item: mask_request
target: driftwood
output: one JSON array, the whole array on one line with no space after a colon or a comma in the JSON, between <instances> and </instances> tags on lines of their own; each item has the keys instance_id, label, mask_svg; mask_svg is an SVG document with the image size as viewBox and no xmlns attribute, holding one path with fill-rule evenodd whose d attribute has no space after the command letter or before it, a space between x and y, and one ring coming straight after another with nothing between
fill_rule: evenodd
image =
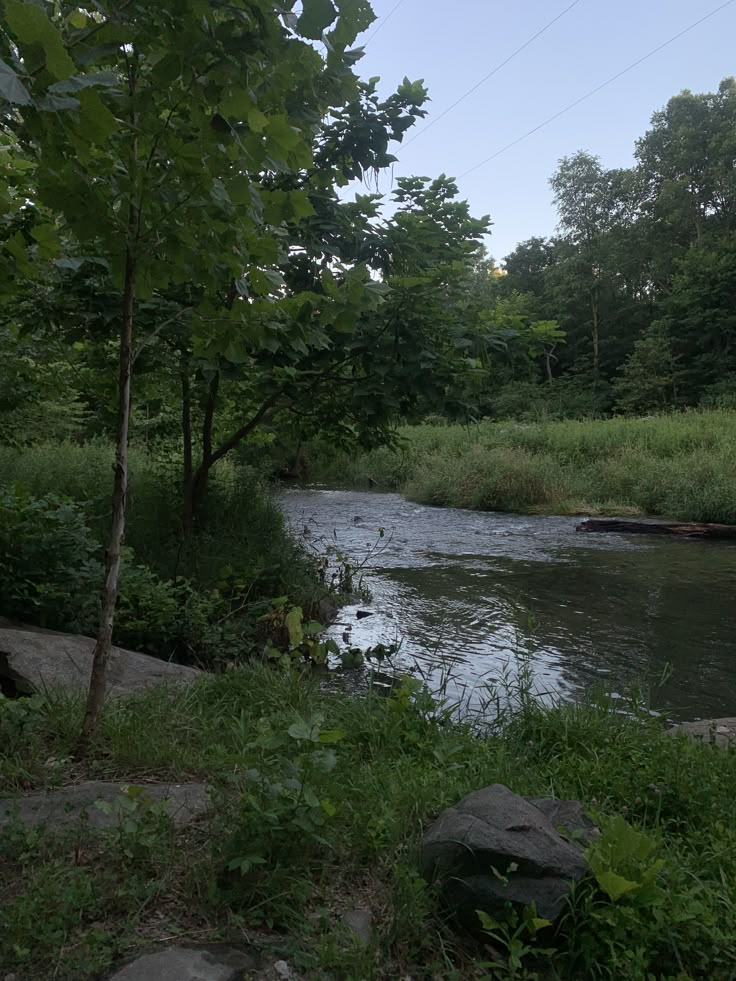
<instances>
[{"instance_id":1,"label":"driftwood","mask_svg":"<svg viewBox=\"0 0 736 981\"><path fill-rule=\"evenodd\" d=\"M736 526L723 524L619 519L592 519L584 521L576 526L577 532L606 532L630 534L651 534L714 540L736 540Z\"/></svg>"}]
</instances>

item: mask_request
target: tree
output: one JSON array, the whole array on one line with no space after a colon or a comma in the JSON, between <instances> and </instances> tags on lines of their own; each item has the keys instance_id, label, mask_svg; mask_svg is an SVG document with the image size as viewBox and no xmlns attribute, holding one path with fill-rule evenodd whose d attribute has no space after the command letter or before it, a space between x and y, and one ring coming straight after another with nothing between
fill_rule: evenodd
<instances>
[{"instance_id":1,"label":"tree","mask_svg":"<svg viewBox=\"0 0 736 981\"><path fill-rule=\"evenodd\" d=\"M200 290L199 318L204 320L218 309L216 297L237 292L245 271L270 262L279 249L279 225L306 209L305 192L291 190L276 198L262 186L261 176L300 171L312 164L311 135L331 105L341 105L356 89L348 47L374 17L365 0L340 0L339 10L328 0L307 0L298 19L287 2L278 14L267 0L231 0L227 3L179 0L164 5L150 0L97 0L89 4L4 0L0 93L5 101L3 171L5 209L14 214L46 208L54 220L31 224L30 231L9 229L2 252L14 283L42 275L49 260L80 266L92 256L105 266L119 295L118 415L111 526L94 663L80 748L83 752L94 732L104 695L125 526L128 442L137 304L189 282ZM307 41L325 33L329 47L324 57ZM32 183L31 206L19 188L21 175ZM67 242L77 246L67 259Z\"/></svg>"}]
</instances>

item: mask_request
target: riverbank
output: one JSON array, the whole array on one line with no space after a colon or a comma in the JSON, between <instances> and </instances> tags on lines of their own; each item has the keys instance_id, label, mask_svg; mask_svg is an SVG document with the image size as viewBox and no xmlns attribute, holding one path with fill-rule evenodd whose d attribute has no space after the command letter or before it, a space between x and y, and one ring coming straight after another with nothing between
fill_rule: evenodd
<instances>
[{"instance_id":1,"label":"riverbank","mask_svg":"<svg viewBox=\"0 0 736 981\"><path fill-rule=\"evenodd\" d=\"M531 513L637 516L664 516L683 521L736 523L736 412L710 411L632 419L566 421L534 424L484 422L468 427L456 425L423 425L400 429L401 446L395 451L381 449L366 453L341 452L317 441L303 449L309 480L396 490L418 503L479 510Z\"/></svg>"},{"instance_id":2,"label":"riverbank","mask_svg":"<svg viewBox=\"0 0 736 981\"><path fill-rule=\"evenodd\" d=\"M603 701L542 710L529 700L501 728L454 722L425 694L407 682L392 694L356 698L318 690L311 675L275 672L256 665L196 683L187 690L159 689L106 707L99 743L84 767L70 759L82 707L77 700L55 696L0 703L0 778L3 796L97 778L145 787L151 781L206 781L211 787L212 813L177 831L144 796L129 795L129 818L119 832L85 829L70 837L11 827L0 838L0 964L22 981L89 981L106 976L115 963L160 942L236 942L265 947L303 978L342 981L517 978L729 978L736 964L736 947L732 927L736 903L736 831L731 820L736 755L665 735L662 723L636 711L624 716ZM444 924L434 894L417 873L417 845L423 829L438 812L471 791L499 781L520 794L579 799L602 829L611 874L653 887L606 898L591 881L578 886L557 931L541 944L509 925L498 927L499 940L482 947ZM342 924L344 912L369 909L373 921L366 945ZM621 837L621 816L646 839Z\"/></svg>"}]
</instances>

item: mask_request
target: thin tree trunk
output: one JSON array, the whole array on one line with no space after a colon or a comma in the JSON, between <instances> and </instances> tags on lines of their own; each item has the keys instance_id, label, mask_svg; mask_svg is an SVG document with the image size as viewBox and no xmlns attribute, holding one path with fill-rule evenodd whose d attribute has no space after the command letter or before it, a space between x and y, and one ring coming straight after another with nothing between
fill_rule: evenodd
<instances>
[{"instance_id":1,"label":"thin tree trunk","mask_svg":"<svg viewBox=\"0 0 736 981\"><path fill-rule=\"evenodd\" d=\"M124 538L128 479L128 442L131 406L132 349L136 286L136 239L138 230L139 214L137 206L131 202L129 213L122 320L119 349L119 401L117 435L112 504L112 523L106 555L99 626L93 656L93 663L84 719L77 750L79 757L85 754L94 735L105 696L107 669L110 656L121 560L121 550Z\"/></svg>"},{"instance_id":2,"label":"thin tree trunk","mask_svg":"<svg viewBox=\"0 0 736 981\"><path fill-rule=\"evenodd\" d=\"M183 354L181 364L182 406L183 467L183 485L185 489L189 486L192 478L193 465L192 454L191 398L191 392L188 355Z\"/></svg>"},{"instance_id":3,"label":"thin tree trunk","mask_svg":"<svg viewBox=\"0 0 736 981\"><path fill-rule=\"evenodd\" d=\"M129 176L130 181L121 326L119 344L119 401L112 503L112 520L105 560L105 574L101 592L101 609L97 636L93 654L91 675L83 723L77 746L77 755L81 757L85 755L95 734L106 693L107 670L110 657L121 562L121 553L125 531L128 478L128 449L132 388L131 384L134 359L133 336L136 296L137 252L140 229L140 203L136 196L136 180L138 145L134 135L130 143ZM134 106L136 79L134 68L129 64L128 81L131 109L130 117L131 133L136 134L137 118Z\"/></svg>"},{"instance_id":4,"label":"thin tree trunk","mask_svg":"<svg viewBox=\"0 0 736 981\"><path fill-rule=\"evenodd\" d=\"M597 298L591 295L592 329L593 359L593 367L594 377L597 379L599 375L599 364L600 360L599 343L599 315Z\"/></svg>"}]
</instances>

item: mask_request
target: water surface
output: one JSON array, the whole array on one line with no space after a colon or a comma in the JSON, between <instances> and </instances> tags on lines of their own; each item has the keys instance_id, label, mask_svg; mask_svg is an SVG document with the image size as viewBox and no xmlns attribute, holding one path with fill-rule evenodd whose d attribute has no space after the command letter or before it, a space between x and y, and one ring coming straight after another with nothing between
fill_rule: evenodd
<instances>
[{"instance_id":1,"label":"water surface","mask_svg":"<svg viewBox=\"0 0 736 981\"><path fill-rule=\"evenodd\" d=\"M576 518L508 515L418 506L395 494L297 488L283 493L281 502L294 531L318 546L330 540L359 562L367 559L365 582L372 594L370 618L356 620L357 606L344 608L331 632L340 637L348 627L353 645L400 644L399 664L415 664L434 679L449 670L455 687L467 690L514 673L522 663L532 672L536 689L571 696L602 682L609 690L624 690L634 681L671 674L652 694L652 705L674 719L736 715L736 546L731 544L604 534L575 534Z\"/></svg>"}]
</instances>

